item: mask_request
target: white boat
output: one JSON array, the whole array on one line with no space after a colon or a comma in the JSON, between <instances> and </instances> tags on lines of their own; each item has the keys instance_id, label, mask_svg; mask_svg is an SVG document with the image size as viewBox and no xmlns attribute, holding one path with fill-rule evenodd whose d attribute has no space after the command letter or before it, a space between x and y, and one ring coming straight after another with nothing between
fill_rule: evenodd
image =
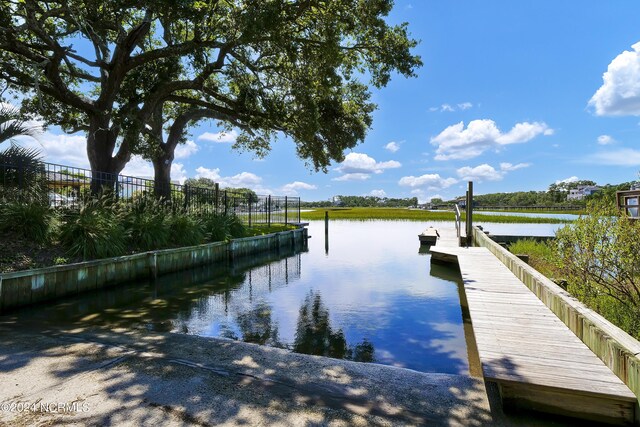
<instances>
[{"instance_id":1,"label":"white boat","mask_svg":"<svg viewBox=\"0 0 640 427\"><path fill-rule=\"evenodd\" d=\"M439 234L437 230L432 227L428 227L430 228L425 229L422 233L418 235L420 243L423 244L428 245L432 245L436 244L438 237L439 239Z\"/></svg>"}]
</instances>

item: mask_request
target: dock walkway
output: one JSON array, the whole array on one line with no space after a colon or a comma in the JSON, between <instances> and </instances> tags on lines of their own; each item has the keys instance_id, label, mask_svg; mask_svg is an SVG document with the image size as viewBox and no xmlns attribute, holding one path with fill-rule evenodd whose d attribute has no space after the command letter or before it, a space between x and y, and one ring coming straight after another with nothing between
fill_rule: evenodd
<instances>
[{"instance_id":1,"label":"dock walkway","mask_svg":"<svg viewBox=\"0 0 640 427\"><path fill-rule=\"evenodd\" d=\"M541 301L503 264L486 248L468 248L456 247L453 239L444 238L431 248L432 259L459 263L479 355L485 380L497 383L505 405L510 405L593 420L620 424L633 423L637 399L625 384ZM450 230L440 230L441 235L450 234Z\"/></svg>"}]
</instances>

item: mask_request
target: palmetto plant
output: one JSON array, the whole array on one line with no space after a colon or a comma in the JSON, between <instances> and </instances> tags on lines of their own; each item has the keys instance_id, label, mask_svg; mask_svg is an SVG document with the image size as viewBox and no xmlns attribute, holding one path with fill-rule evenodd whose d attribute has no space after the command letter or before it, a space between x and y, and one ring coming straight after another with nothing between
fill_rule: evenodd
<instances>
[{"instance_id":1,"label":"palmetto plant","mask_svg":"<svg viewBox=\"0 0 640 427\"><path fill-rule=\"evenodd\" d=\"M0 144L6 141L9 141L18 136L31 136L35 138L42 131L40 126L28 123L27 121L23 120L20 111L9 104L0 102Z\"/></svg>"},{"instance_id":2,"label":"palmetto plant","mask_svg":"<svg viewBox=\"0 0 640 427\"><path fill-rule=\"evenodd\" d=\"M46 199L46 185L45 170L39 150L22 147L13 144L8 148L0 152L0 198L10 199L25 198L35 201L35 199L43 201Z\"/></svg>"},{"instance_id":3,"label":"palmetto plant","mask_svg":"<svg viewBox=\"0 0 640 427\"><path fill-rule=\"evenodd\" d=\"M107 195L100 199L91 199L81 205L80 209L68 209L63 215L59 238L62 245L66 247L69 255L73 257L78 256L86 260L89 259L110 257L123 255L126 251L126 233L121 218L117 209Z\"/></svg>"},{"instance_id":4,"label":"palmetto plant","mask_svg":"<svg viewBox=\"0 0 640 427\"><path fill-rule=\"evenodd\" d=\"M30 136L35 138L42 130L39 125L33 125L23 120L20 111L11 105L0 101L0 144L10 140L11 146L5 150L0 151L0 197L14 199L27 197L32 199L36 196L44 201L46 191L44 180L44 169L40 152L35 149L26 148L15 145L12 139L18 136Z\"/></svg>"}]
</instances>

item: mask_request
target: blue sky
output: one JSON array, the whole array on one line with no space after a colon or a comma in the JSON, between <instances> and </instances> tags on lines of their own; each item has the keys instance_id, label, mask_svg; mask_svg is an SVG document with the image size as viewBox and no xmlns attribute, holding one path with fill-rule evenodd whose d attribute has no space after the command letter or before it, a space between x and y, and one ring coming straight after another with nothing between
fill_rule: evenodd
<instances>
[{"instance_id":1,"label":"blue sky","mask_svg":"<svg viewBox=\"0 0 640 427\"><path fill-rule=\"evenodd\" d=\"M422 41L415 51L425 64L411 80L396 76L387 87L373 93L377 105L373 126L364 142L348 152L344 163L331 165L328 174L311 172L296 155L293 142L283 137L274 143L271 154L259 161L251 154L231 151L234 134L220 135L213 122L205 122L192 130L189 143L179 148L171 177L176 180L205 175L225 186L249 187L263 194L299 195L305 200L323 200L335 195L374 195L392 197L418 197L422 202L434 197L451 198L464 194L467 180L473 180L476 194L546 189L553 182L588 178L602 184L637 180L640 165L640 2L627 0L613 2L540 0L530 1L464 1L398 0L389 20L394 23L408 22L412 36ZM48 161L88 167L82 135L66 135L52 127L39 139ZM123 173L139 176L152 176L151 164L135 158Z\"/></svg>"}]
</instances>

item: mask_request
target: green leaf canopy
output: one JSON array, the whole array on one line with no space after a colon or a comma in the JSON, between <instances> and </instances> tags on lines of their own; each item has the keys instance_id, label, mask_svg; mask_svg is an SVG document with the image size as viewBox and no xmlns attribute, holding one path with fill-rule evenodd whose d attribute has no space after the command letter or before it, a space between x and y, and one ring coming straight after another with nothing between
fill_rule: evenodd
<instances>
[{"instance_id":1,"label":"green leaf canopy","mask_svg":"<svg viewBox=\"0 0 640 427\"><path fill-rule=\"evenodd\" d=\"M392 26L386 22L393 0L202 0L155 0L151 1L103 0L39 1L25 0L0 0L0 77L11 90L34 95L24 106L67 131L86 131L88 156L93 170L118 173L134 153L144 154L153 148L145 131L167 121L157 119L159 111L189 123L206 118L218 120L227 128L235 127L242 130L235 147L264 155L277 135L284 134L295 140L298 155L316 170L325 170L332 161L342 161L344 151L363 140L372 120L373 105L369 86L384 87L395 72L411 77L422 61L410 51L418 43L409 37L406 24Z\"/></svg>"}]
</instances>

